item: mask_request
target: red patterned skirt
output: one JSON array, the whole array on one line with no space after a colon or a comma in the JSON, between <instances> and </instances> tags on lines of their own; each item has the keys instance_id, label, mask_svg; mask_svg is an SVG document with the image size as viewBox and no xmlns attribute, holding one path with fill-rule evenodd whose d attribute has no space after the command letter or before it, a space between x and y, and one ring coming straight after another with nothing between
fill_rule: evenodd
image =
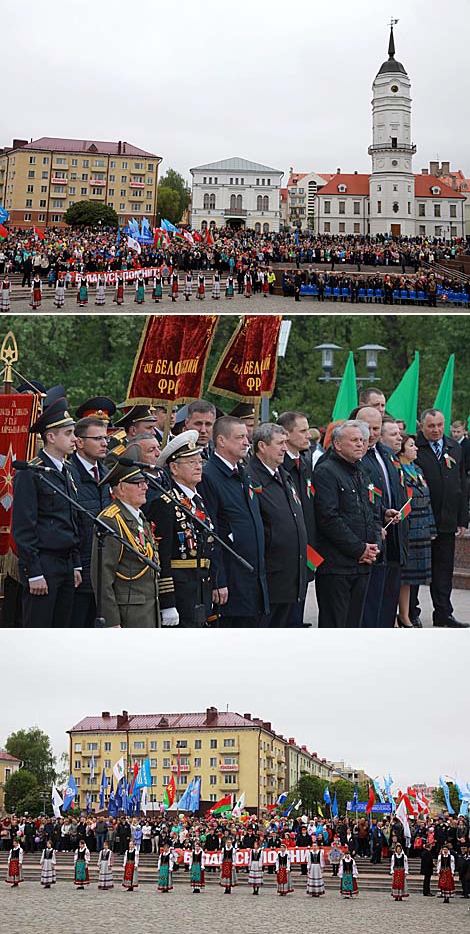
<instances>
[{"instance_id":1,"label":"red patterned skirt","mask_svg":"<svg viewBox=\"0 0 470 934\"><path fill-rule=\"evenodd\" d=\"M438 885L440 892L445 893L454 893L455 889L455 885L453 875L450 868L441 869L439 874Z\"/></svg>"}]
</instances>

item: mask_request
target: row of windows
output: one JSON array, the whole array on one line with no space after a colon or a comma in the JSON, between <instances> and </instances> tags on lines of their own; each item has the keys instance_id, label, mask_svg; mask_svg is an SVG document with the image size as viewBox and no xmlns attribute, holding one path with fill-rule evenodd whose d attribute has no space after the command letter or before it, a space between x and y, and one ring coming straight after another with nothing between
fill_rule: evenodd
<instances>
[{"instance_id":1,"label":"row of windows","mask_svg":"<svg viewBox=\"0 0 470 934\"><path fill-rule=\"evenodd\" d=\"M339 214L346 214L346 201L338 201L339 209ZM360 214L361 203L354 201L353 204L353 214L358 215ZM331 214L331 201L327 200L324 203L324 214Z\"/></svg>"},{"instance_id":2,"label":"row of windows","mask_svg":"<svg viewBox=\"0 0 470 934\"><path fill-rule=\"evenodd\" d=\"M244 185L245 181L244 177L230 177L230 185ZM203 179L203 184L210 184L218 185L218 177L204 176ZM256 178L256 184L259 188L259 186L271 185L271 178ZM303 189L300 190L303 192Z\"/></svg>"},{"instance_id":3,"label":"row of windows","mask_svg":"<svg viewBox=\"0 0 470 934\"><path fill-rule=\"evenodd\" d=\"M53 161L55 165L68 165L68 158L57 156L53 156ZM92 163L93 166L99 168L106 166L106 160L102 159L95 159ZM143 170L146 165L142 162L135 162L133 165L134 170ZM90 159L83 159L81 163L83 168L90 168ZM37 156L29 156L29 165L35 165L37 161ZM44 156L42 159L42 165L49 165L50 161L50 156ZM78 167L78 158L73 158L69 161L72 167ZM146 171L150 172L154 170L154 164L147 164ZM121 163L121 168L126 169L130 166L126 160ZM117 164L115 160L109 162L109 168L116 168ZM15 158L11 162L15 164Z\"/></svg>"},{"instance_id":4,"label":"row of windows","mask_svg":"<svg viewBox=\"0 0 470 934\"><path fill-rule=\"evenodd\" d=\"M237 743L236 738L223 738L223 748L234 748ZM176 749L184 750L188 748L188 740L176 740ZM86 749L90 752L98 751L98 742L87 742ZM163 751L170 751L172 747L172 740L162 740L162 747ZM146 748L146 741L134 741L133 748L143 750ZM158 747L158 740L150 740L150 751L157 751ZM112 744L110 741L105 741L103 745L104 752L111 752ZM194 749L202 749L202 739L194 739ZM218 743L217 739L210 739L210 749L218 749ZM77 741L74 745L74 752L82 752L82 743ZM121 753L127 751L128 746L127 742L120 742L120 749Z\"/></svg>"}]
</instances>

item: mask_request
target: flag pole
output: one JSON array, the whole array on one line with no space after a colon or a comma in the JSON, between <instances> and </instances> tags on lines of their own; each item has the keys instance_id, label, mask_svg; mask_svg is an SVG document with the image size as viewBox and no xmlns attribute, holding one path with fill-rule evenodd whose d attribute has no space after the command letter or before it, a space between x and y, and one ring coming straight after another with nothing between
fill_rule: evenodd
<instances>
[{"instance_id":1,"label":"flag pole","mask_svg":"<svg viewBox=\"0 0 470 934\"><path fill-rule=\"evenodd\" d=\"M261 401L259 398L255 400L254 405L254 426L255 430L258 427L260 419L260 407Z\"/></svg>"},{"instance_id":2,"label":"flag pole","mask_svg":"<svg viewBox=\"0 0 470 934\"><path fill-rule=\"evenodd\" d=\"M162 445L162 450L166 446L168 438L170 431L171 418L173 407L173 402L168 402L167 404L165 422L163 434Z\"/></svg>"}]
</instances>

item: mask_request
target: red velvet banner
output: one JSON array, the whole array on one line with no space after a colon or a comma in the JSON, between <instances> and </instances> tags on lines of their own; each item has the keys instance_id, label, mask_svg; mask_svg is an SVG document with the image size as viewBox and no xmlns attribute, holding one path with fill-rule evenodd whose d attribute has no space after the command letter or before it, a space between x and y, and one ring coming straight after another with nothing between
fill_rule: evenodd
<instances>
[{"instance_id":1,"label":"red velvet banner","mask_svg":"<svg viewBox=\"0 0 470 934\"><path fill-rule=\"evenodd\" d=\"M11 533L13 490L13 477L14 459L25 460L29 459L34 452L35 438L28 434L28 429L37 416L38 406L38 396L34 394L13 394L9 395L0 395L0 556L3 560L10 550L15 551Z\"/></svg>"},{"instance_id":2,"label":"red velvet banner","mask_svg":"<svg viewBox=\"0 0 470 934\"><path fill-rule=\"evenodd\" d=\"M225 349L212 377L208 389L223 396L255 402L262 397L271 397L275 386L277 366L277 351L282 315L249 315L244 317Z\"/></svg>"},{"instance_id":3,"label":"red velvet banner","mask_svg":"<svg viewBox=\"0 0 470 934\"><path fill-rule=\"evenodd\" d=\"M218 320L218 315L177 315L164 314L151 316L147 319L135 359L126 401L130 404L143 404L159 402L189 402L195 399L201 398L206 364Z\"/></svg>"}]
</instances>

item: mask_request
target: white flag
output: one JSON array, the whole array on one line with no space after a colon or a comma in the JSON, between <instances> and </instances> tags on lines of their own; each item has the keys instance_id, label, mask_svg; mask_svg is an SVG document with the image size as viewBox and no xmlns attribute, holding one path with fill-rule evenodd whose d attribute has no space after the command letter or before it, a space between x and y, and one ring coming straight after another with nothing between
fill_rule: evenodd
<instances>
[{"instance_id":1,"label":"white flag","mask_svg":"<svg viewBox=\"0 0 470 934\"><path fill-rule=\"evenodd\" d=\"M52 804L54 815L57 818L61 817L60 808L63 804L63 799L57 789L54 783L52 786Z\"/></svg>"},{"instance_id":2,"label":"white flag","mask_svg":"<svg viewBox=\"0 0 470 934\"><path fill-rule=\"evenodd\" d=\"M405 838L411 839L411 833L409 824L408 819L408 815L406 805L403 798L396 810L396 817L399 819L403 826Z\"/></svg>"},{"instance_id":3,"label":"white flag","mask_svg":"<svg viewBox=\"0 0 470 934\"><path fill-rule=\"evenodd\" d=\"M91 781L93 781L95 774L95 765L94 754L92 753L90 769L90 777Z\"/></svg>"},{"instance_id":4,"label":"white flag","mask_svg":"<svg viewBox=\"0 0 470 934\"><path fill-rule=\"evenodd\" d=\"M245 804L245 793L243 791L232 810L232 816L236 817L240 816L244 808Z\"/></svg>"},{"instance_id":5,"label":"white flag","mask_svg":"<svg viewBox=\"0 0 470 934\"><path fill-rule=\"evenodd\" d=\"M302 804L302 800L300 798L294 808L295 811L299 810Z\"/></svg>"},{"instance_id":6,"label":"white flag","mask_svg":"<svg viewBox=\"0 0 470 934\"><path fill-rule=\"evenodd\" d=\"M123 778L125 773L124 764L124 758L122 757L113 765L113 772L117 782L119 782Z\"/></svg>"},{"instance_id":7,"label":"white flag","mask_svg":"<svg viewBox=\"0 0 470 934\"><path fill-rule=\"evenodd\" d=\"M142 790L141 801L141 812L142 810L145 816L145 814L148 807L147 798L147 786L144 786Z\"/></svg>"},{"instance_id":8,"label":"white flag","mask_svg":"<svg viewBox=\"0 0 470 934\"><path fill-rule=\"evenodd\" d=\"M133 250L138 253L137 254L141 255L141 247L137 240L136 240L132 237L128 236L127 239L127 245L129 249Z\"/></svg>"}]
</instances>

